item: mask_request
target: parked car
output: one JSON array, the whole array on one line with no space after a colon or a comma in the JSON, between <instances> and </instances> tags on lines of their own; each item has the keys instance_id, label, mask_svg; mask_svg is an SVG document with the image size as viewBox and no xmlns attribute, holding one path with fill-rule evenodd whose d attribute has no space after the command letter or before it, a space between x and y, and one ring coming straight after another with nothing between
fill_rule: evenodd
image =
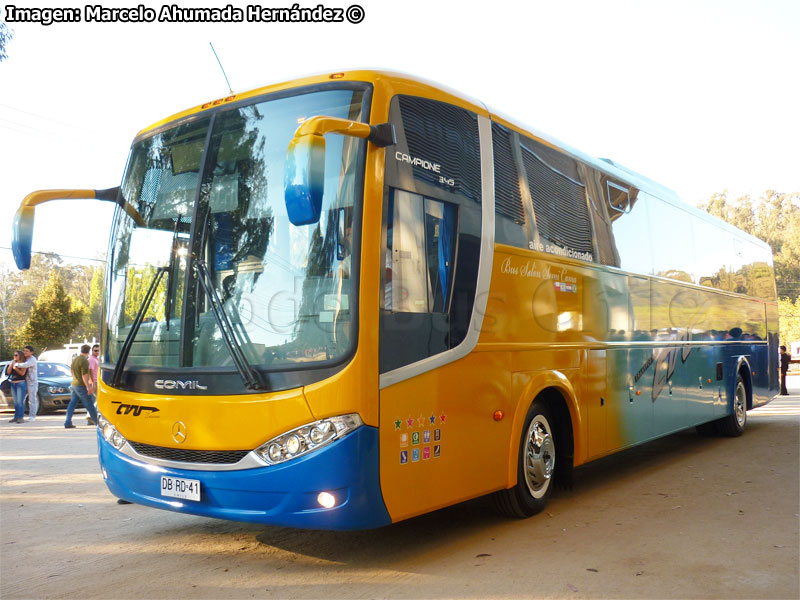
<instances>
[{"instance_id":1,"label":"parked car","mask_svg":"<svg viewBox=\"0 0 800 600\"><path fill-rule=\"evenodd\" d=\"M72 379L70 367L63 363L44 361L38 361L38 397L39 401L37 414L41 414L54 411L61 408L66 409L71 397L70 387ZM10 383L6 371L9 361L0 362L0 405L13 409L13 399L10 388ZM26 399L26 412L28 409L28 404Z\"/></svg>"}]
</instances>

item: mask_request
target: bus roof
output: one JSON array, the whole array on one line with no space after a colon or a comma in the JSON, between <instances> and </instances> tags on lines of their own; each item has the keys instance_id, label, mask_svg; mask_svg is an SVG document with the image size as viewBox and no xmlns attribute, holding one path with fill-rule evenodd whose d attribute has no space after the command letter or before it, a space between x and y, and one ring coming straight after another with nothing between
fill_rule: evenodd
<instances>
[{"instance_id":1,"label":"bus roof","mask_svg":"<svg viewBox=\"0 0 800 600\"><path fill-rule=\"evenodd\" d=\"M401 72L367 68L345 71L320 73L269 85L215 99L172 115L149 126L138 133L136 139L172 123L218 107L268 94L293 88L337 81L367 82L391 95L393 90L397 93L404 93L410 88L431 98L448 102L454 102L477 113L488 115L494 121L531 137L590 166L618 180L670 203L697 217L713 223L732 233L742 236L762 247L770 247L765 242L735 227L684 201L671 189L609 158L598 158L585 153L554 137L490 107L479 100L435 82ZM407 90L395 90L398 86Z\"/></svg>"}]
</instances>

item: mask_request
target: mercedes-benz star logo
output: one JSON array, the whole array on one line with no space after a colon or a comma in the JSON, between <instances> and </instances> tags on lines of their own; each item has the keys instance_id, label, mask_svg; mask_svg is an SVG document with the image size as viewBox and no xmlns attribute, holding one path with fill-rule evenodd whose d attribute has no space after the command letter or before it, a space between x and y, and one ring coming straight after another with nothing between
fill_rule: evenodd
<instances>
[{"instance_id":1,"label":"mercedes-benz star logo","mask_svg":"<svg viewBox=\"0 0 800 600\"><path fill-rule=\"evenodd\" d=\"M175 442L179 444L183 443L186 440L187 434L186 426L183 422L179 421L175 422L172 428L172 436Z\"/></svg>"}]
</instances>

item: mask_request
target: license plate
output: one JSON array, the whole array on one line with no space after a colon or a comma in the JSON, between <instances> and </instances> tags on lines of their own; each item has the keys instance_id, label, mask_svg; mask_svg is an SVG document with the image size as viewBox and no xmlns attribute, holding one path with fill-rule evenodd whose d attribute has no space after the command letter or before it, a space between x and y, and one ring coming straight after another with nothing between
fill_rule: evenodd
<instances>
[{"instance_id":1,"label":"license plate","mask_svg":"<svg viewBox=\"0 0 800 600\"><path fill-rule=\"evenodd\" d=\"M161 476L161 492L162 496L166 496L196 501L200 501L200 480L178 478L169 476Z\"/></svg>"}]
</instances>

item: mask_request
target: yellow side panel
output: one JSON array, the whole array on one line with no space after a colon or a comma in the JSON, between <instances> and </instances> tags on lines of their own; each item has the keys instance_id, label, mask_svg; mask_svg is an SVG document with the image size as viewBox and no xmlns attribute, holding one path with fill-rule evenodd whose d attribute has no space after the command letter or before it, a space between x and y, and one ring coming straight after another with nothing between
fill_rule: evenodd
<instances>
[{"instance_id":1,"label":"yellow side panel","mask_svg":"<svg viewBox=\"0 0 800 600\"><path fill-rule=\"evenodd\" d=\"M458 361L381 390L380 439L381 484L386 506L394 522L504 487L507 479L508 443L513 421L507 417L495 422L493 415L498 409L510 416L513 410L510 375L508 370L509 356L504 353L474 353Z\"/></svg>"},{"instance_id":2,"label":"yellow side panel","mask_svg":"<svg viewBox=\"0 0 800 600\"><path fill-rule=\"evenodd\" d=\"M266 397L261 394L229 396L159 396L122 392L101 385L98 396L98 410L115 425L122 435L131 440L158 446L186 449L219 450L236 450L253 449L275 436L312 420L311 414L301 390L274 393ZM173 437L173 428L179 420L185 425L186 439L180 445Z\"/></svg>"}]
</instances>

